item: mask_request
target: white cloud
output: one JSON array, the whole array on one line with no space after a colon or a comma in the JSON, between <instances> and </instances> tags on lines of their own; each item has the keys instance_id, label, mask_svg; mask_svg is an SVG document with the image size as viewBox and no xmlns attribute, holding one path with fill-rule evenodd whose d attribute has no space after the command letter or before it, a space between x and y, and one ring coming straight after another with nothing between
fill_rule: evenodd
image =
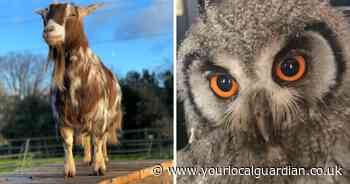
<instances>
[{"instance_id":1,"label":"white cloud","mask_svg":"<svg viewBox=\"0 0 350 184\"><path fill-rule=\"evenodd\" d=\"M119 25L116 29L115 34L115 38L118 40L124 40L141 38L145 38L171 35L172 30L173 14L173 7L172 0L153 0L151 5L137 12L135 16L125 18Z\"/></svg>"}]
</instances>

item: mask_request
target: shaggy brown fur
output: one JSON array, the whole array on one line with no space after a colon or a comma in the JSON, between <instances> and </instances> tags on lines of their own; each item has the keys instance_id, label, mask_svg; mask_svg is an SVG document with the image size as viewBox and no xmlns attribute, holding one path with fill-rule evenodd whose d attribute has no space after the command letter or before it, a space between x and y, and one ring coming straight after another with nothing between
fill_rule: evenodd
<instances>
[{"instance_id":1,"label":"shaggy brown fur","mask_svg":"<svg viewBox=\"0 0 350 184\"><path fill-rule=\"evenodd\" d=\"M65 164L65 176L75 176L75 167L72 154L73 134L78 133L79 137L87 140L78 141L83 143L85 148L85 154L84 161L91 163L91 154L90 137L91 135L94 145L94 174L103 174L106 168L105 161L107 160L106 147L107 137L110 143L118 143L116 129L121 128L122 124L121 90L117 80L112 73L89 48L88 42L85 34L83 30L83 17L96 9L100 5L93 5L83 8L70 4L51 4L48 9L37 11L42 15L44 22L44 38L49 46L49 58L54 64L54 68L52 82L52 108L62 136L65 142L66 159ZM64 40L52 42L51 33L64 35ZM55 30L61 29L60 33ZM64 31L61 30L64 26Z\"/></svg>"}]
</instances>

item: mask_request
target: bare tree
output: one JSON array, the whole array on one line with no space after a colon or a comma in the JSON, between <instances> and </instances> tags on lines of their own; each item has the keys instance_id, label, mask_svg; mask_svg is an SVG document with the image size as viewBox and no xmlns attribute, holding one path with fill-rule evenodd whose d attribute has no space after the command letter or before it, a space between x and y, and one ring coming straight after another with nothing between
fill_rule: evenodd
<instances>
[{"instance_id":1,"label":"bare tree","mask_svg":"<svg viewBox=\"0 0 350 184\"><path fill-rule=\"evenodd\" d=\"M45 66L47 59L43 56L39 55L35 55L27 52L21 53L10 53L4 56L0 56L0 78L7 92L11 95L19 96L21 98L31 95L42 95L46 93L48 89L49 82L48 81L50 78L46 70Z\"/></svg>"}]
</instances>

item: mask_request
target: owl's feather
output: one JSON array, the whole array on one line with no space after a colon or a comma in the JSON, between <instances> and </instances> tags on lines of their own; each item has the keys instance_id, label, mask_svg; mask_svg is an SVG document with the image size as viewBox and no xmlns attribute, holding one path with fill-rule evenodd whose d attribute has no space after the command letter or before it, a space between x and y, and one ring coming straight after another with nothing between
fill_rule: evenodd
<instances>
[{"instance_id":1,"label":"owl's feather","mask_svg":"<svg viewBox=\"0 0 350 184\"><path fill-rule=\"evenodd\" d=\"M178 183L231 183L238 184L273 183L317 184L350 183L350 73L348 69L350 62L350 52L349 43L350 33L349 25L339 10L333 9L326 0L248 0L221 0L216 3L207 3L205 12L197 23L192 26L179 50L177 66L177 82L179 98L184 104L186 122L191 138L190 144L178 154L178 166L210 167L219 166L228 166L237 167L250 166L273 167L289 165L297 167L328 167L337 166L342 167L343 176L324 176L262 177L258 179L252 176L178 176ZM305 50L308 56L308 71L301 80L287 84L280 82L273 77L274 62L293 49ZM236 79L240 86L240 93L234 98L224 100L216 97L208 86L207 74L213 66L222 68ZM266 112L272 116L262 125L256 124L258 117L256 112Z\"/></svg>"}]
</instances>

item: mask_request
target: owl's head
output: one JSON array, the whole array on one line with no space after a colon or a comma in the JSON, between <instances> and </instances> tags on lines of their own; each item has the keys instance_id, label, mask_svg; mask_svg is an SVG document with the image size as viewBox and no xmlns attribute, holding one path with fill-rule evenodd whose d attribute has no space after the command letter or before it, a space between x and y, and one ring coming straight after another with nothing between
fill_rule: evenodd
<instances>
[{"instance_id":1,"label":"owl's head","mask_svg":"<svg viewBox=\"0 0 350 184\"><path fill-rule=\"evenodd\" d=\"M343 118L349 114L346 109L349 105L348 89L350 76L346 70L350 60L348 42L349 38L348 25L342 15L325 1L315 0L287 0L283 1L269 0L264 1L256 0L222 0L217 3L209 4L201 18L190 30L180 49L178 63L178 78L179 94L186 103L187 115L195 119L198 126L205 129L198 139L205 137L207 133L218 127L224 128L235 136L242 135L241 139L254 145L277 145L282 149L288 149L293 152L297 152L299 147L308 144L318 142L326 143L331 134L332 129L339 131L350 131Z\"/></svg>"}]
</instances>

